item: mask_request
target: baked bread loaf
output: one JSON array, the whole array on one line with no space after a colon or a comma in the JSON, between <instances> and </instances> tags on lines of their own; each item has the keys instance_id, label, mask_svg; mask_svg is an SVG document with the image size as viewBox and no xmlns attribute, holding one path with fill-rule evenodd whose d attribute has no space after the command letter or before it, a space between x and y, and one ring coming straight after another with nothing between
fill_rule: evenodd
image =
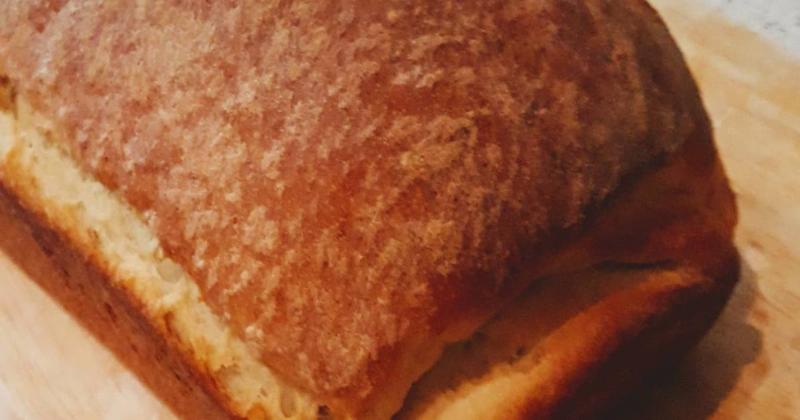
<instances>
[{"instance_id":1,"label":"baked bread loaf","mask_svg":"<svg viewBox=\"0 0 800 420\"><path fill-rule=\"evenodd\" d=\"M644 0L462 2L257 2L185 4L166 2L41 2L13 0L0 6L0 183L36 231L51 232L51 242L70 249L59 265L83 256L93 273L74 280L107 289L114 308L119 306L166 355L191 395L208 394L228 415L252 418L387 418L402 409L400 416L543 416L593 412L696 339L718 313L736 277L736 257L730 241L736 216L733 198L713 147L708 121L694 83L664 25ZM616 357L628 351L642 364L623 381L606 378L606 370L625 371ZM563 290L575 290L562 312L546 304ZM483 335L503 339L474 344Z\"/></svg>"}]
</instances>

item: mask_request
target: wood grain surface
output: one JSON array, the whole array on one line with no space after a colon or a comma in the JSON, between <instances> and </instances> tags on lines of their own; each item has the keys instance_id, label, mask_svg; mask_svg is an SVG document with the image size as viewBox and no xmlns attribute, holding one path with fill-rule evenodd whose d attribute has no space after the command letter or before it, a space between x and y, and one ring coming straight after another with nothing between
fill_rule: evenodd
<instances>
[{"instance_id":1,"label":"wood grain surface","mask_svg":"<svg viewBox=\"0 0 800 420\"><path fill-rule=\"evenodd\" d=\"M668 372L644 395L633 398L618 416L634 418L693 419L800 419L800 323L795 312L800 306L800 230L800 61L793 60L752 33L725 22L714 10L694 0L652 0L664 16L683 49L700 84L714 124L721 153L738 196L741 213L737 242L744 259L744 277L722 319L677 371ZM0 419L170 419L173 415L139 381L30 278L60 275L43 254L23 242L30 241L21 225L8 213L0 214Z\"/></svg>"},{"instance_id":2,"label":"wood grain surface","mask_svg":"<svg viewBox=\"0 0 800 420\"><path fill-rule=\"evenodd\" d=\"M634 413L636 418L693 419L705 418L728 419L800 419L800 320L797 313L800 304L800 61L790 58L752 33L725 22L711 9L694 0L654 0L682 48L699 83L714 124L719 148L738 197L740 216L737 244L743 256L743 279L721 320L676 374L668 375Z\"/></svg>"}]
</instances>

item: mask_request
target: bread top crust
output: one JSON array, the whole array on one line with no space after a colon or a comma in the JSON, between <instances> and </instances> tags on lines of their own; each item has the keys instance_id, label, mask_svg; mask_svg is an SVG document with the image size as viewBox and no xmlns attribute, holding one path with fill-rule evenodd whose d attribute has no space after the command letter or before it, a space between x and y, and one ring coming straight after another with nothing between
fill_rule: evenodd
<instances>
[{"instance_id":1,"label":"bread top crust","mask_svg":"<svg viewBox=\"0 0 800 420\"><path fill-rule=\"evenodd\" d=\"M584 0L476 1L206 2L187 6L170 2L66 1L35 2L13 0L0 7L0 70L38 113L55 122L52 134L81 165L139 210L162 241L167 252L193 275L213 309L260 352L265 363L316 395L355 401L368 398L391 379L393 358L409 343L473 329L530 279L513 275L550 236L579 224L587 208L605 198L625 176L678 147L704 114L693 82L669 34L652 9L640 0Z\"/></svg>"}]
</instances>

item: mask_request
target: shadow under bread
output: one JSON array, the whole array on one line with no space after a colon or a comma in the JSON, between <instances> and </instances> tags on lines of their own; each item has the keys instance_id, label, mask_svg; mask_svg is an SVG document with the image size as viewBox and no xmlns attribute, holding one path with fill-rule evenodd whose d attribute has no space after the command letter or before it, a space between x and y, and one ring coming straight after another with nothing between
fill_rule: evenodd
<instances>
[{"instance_id":1,"label":"shadow under bread","mask_svg":"<svg viewBox=\"0 0 800 420\"><path fill-rule=\"evenodd\" d=\"M609 419L675 419L698 420L712 417L736 386L746 368L754 364L749 381L761 382L771 367L765 362L754 363L763 349L764 336L748 319L759 291L757 275L747 262L742 260L740 281L720 318L704 339L684 358L663 369L640 393L631 396L627 402L605 417Z\"/></svg>"}]
</instances>

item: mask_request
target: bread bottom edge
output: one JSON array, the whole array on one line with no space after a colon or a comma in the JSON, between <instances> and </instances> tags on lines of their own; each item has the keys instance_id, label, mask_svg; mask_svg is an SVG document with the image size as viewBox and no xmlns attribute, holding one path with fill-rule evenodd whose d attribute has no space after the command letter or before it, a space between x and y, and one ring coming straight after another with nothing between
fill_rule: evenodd
<instances>
[{"instance_id":1,"label":"bread bottom edge","mask_svg":"<svg viewBox=\"0 0 800 420\"><path fill-rule=\"evenodd\" d=\"M675 289L670 296L653 296L654 298L667 300L670 305L647 317L638 330L629 331L621 336L619 345L600 363L595 364L583 380L573 389L572 393L553 406L554 418L590 418L613 413L615 408L635 398L638 390L643 389L660 373L664 373L666 368L677 364L699 343L722 313L739 279L740 264L738 254L731 248L726 272L715 278L704 279L688 289Z\"/></svg>"},{"instance_id":2,"label":"bread bottom edge","mask_svg":"<svg viewBox=\"0 0 800 420\"><path fill-rule=\"evenodd\" d=\"M266 418L315 418L323 408L312 397L284 382L260 361L244 341L235 336L202 299L198 287L183 269L164 255L159 242L147 228L141 217L96 181L82 172L47 136L46 124L18 98L13 109L0 109L0 185L7 203L13 203L20 218L24 219L50 254L55 266L69 278L61 282L81 292L59 299L54 287L49 292L60 300L78 300L80 293L89 295L78 306L104 306L94 313L89 313L84 324L102 321L105 302L113 310L118 305L123 311L112 316L129 315L130 333L148 336L138 344L144 345L152 341L160 351L149 351L148 358L158 361L162 358L174 359L184 379L191 380L229 414L256 419ZM107 326L97 328L103 334Z\"/></svg>"},{"instance_id":3,"label":"bread bottom edge","mask_svg":"<svg viewBox=\"0 0 800 420\"><path fill-rule=\"evenodd\" d=\"M737 214L735 199L718 156L707 124L699 124L698 129L667 162L623 188L589 224L585 234L574 239L559 270L536 282L468 340L449 346L436 365L414 385L398 418L497 418L584 418L603 412L664 366L680 358L705 334L720 314L739 278L739 257L732 240ZM596 261L588 266L575 265L574 261Z\"/></svg>"},{"instance_id":4,"label":"bread bottom edge","mask_svg":"<svg viewBox=\"0 0 800 420\"><path fill-rule=\"evenodd\" d=\"M0 224L6 232L0 246L41 287L56 300L108 348L178 415L187 418L235 418L218 403L213 382L184 359L182 353L171 347L141 314L125 292L113 287L103 274L17 203L0 187ZM507 418L584 418L606 412L665 365L675 362L698 342L721 312L738 278L739 263L735 250L731 248L725 272L713 279L703 279L698 271L686 271L698 277L683 284L661 279L650 280L654 288L631 292L637 286L631 286L626 299L638 298L643 306L648 301L661 303L633 325L611 324L605 349L592 355L591 350L562 348L562 352L584 351L585 359L579 370L552 374L552 379L560 376L561 386L554 382L515 406L510 398L506 413L496 413ZM617 301L613 302L614 293L593 304L594 310L583 313L602 315L602 305L614 306L622 302L617 291ZM638 271L667 270L660 268L642 268ZM537 289L555 286L545 284Z\"/></svg>"},{"instance_id":5,"label":"bread bottom edge","mask_svg":"<svg viewBox=\"0 0 800 420\"><path fill-rule=\"evenodd\" d=\"M150 389L179 416L190 418L224 419L233 418L217 401L213 383L208 376L198 370L158 332L142 314L137 303L125 291L113 286L105 274L65 242L51 229L42 225L34 215L17 204L10 193L0 186L0 223L5 231L0 247L21 269L104 345Z\"/></svg>"}]
</instances>

